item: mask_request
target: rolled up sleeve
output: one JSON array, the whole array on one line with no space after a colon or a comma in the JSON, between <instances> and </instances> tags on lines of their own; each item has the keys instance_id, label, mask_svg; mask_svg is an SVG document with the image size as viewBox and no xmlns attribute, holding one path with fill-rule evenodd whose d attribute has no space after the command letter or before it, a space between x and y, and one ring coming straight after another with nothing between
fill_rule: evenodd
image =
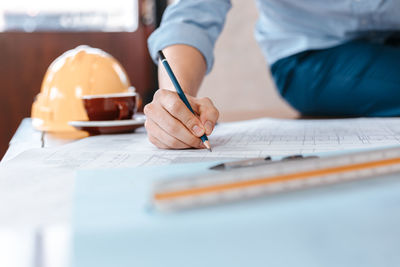
<instances>
[{"instance_id":1,"label":"rolled up sleeve","mask_svg":"<svg viewBox=\"0 0 400 267\"><path fill-rule=\"evenodd\" d=\"M157 51L169 46L176 44L183 44L191 46L199 50L206 60L207 68L207 73L211 72L214 60L214 49L215 43L223 28L225 21L226 15L231 7L230 0L182 0L169 6L165 11L162 20L161 26L155 31L151 35L148 40L148 45L150 54L155 63L157 63Z\"/></svg>"}]
</instances>

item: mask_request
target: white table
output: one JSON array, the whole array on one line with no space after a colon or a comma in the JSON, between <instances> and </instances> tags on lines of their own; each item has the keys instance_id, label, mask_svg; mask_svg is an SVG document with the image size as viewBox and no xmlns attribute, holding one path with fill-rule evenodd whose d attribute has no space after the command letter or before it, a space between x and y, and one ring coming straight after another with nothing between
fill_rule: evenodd
<instances>
[{"instance_id":1,"label":"white table","mask_svg":"<svg viewBox=\"0 0 400 267\"><path fill-rule=\"evenodd\" d=\"M44 133L33 128L31 118L24 118L21 122L17 130L12 138L9 143L9 147L2 159L1 162L4 162L9 160L21 153L30 149L34 148L49 147L54 147L75 141L79 138L75 138L68 136L62 135L64 136L53 135L55 134Z\"/></svg>"},{"instance_id":2,"label":"white table","mask_svg":"<svg viewBox=\"0 0 400 267\"><path fill-rule=\"evenodd\" d=\"M30 229L26 228L8 229L0 228L0 266L9 267L67 267L68 263L70 242L70 231L68 226L62 225L48 227L45 229ZM45 134L33 128L30 118L24 118L21 122L16 132L10 142L8 150L2 159L1 163L8 161L23 152L33 148L50 147L58 146L75 141L78 139L65 137L61 138L55 135Z\"/></svg>"}]
</instances>

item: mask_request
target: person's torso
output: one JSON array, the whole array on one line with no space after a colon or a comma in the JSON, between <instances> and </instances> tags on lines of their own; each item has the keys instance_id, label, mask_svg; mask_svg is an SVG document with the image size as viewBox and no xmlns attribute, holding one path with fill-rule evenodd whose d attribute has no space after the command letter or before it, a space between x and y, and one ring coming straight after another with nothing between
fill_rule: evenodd
<instances>
[{"instance_id":1,"label":"person's torso","mask_svg":"<svg viewBox=\"0 0 400 267\"><path fill-rule=\"evenodd\" d=\"M400 0L333 0L329 1L315 0L256 0L260 12L260 16L256 28L256 37L260 44L269 61L273 62L285 56L308 49L314 49L327 47L353 39L360 38L367 38L378 42L397 31L400 31Z\"/></svg>"}]
</instances>

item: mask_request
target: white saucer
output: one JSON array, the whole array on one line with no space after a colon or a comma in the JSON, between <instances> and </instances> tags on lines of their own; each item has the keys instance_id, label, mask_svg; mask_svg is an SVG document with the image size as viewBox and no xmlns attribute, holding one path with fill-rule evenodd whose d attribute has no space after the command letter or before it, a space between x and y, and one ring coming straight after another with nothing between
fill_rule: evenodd
<instances>
[{"instance_id":1,"label":"white saucer","mask_svg":"<svg viewBox=\"0 0 400 267\"><path fill-rule=\"evenodd\" d=\"M144 125L145 119L145 115L137 114L133 119L127 120L121 120L99 121L69 121L68 124L74 127L79 130L88 131L91 135L102 134L120 133L127 132L132 132L136 129Z\"/></svg>"}]
</instances>

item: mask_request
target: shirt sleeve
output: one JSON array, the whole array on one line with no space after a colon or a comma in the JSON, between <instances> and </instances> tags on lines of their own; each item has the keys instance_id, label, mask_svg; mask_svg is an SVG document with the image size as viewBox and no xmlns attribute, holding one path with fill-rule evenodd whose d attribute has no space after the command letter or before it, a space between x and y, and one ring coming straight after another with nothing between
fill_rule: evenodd
<instances>
[{"instance_id":1,"label":"shirt sleeve","mask_svg":"<svg viewBox=\"0 0 400 267\"><path fill-rule=\"evenodd\" d=\"M164 13L160 27L152 33L148 40L148 45L150 54L154 62L157 63L157 51L166 47L176 44L183 44L191 46L199 50L205 58L207 66L207 74L211 71L214 60L213 52L215 43L224 26L226 15L231 7L231 0L181 0L167 7Z\"/></svg>"}]
</instances>

